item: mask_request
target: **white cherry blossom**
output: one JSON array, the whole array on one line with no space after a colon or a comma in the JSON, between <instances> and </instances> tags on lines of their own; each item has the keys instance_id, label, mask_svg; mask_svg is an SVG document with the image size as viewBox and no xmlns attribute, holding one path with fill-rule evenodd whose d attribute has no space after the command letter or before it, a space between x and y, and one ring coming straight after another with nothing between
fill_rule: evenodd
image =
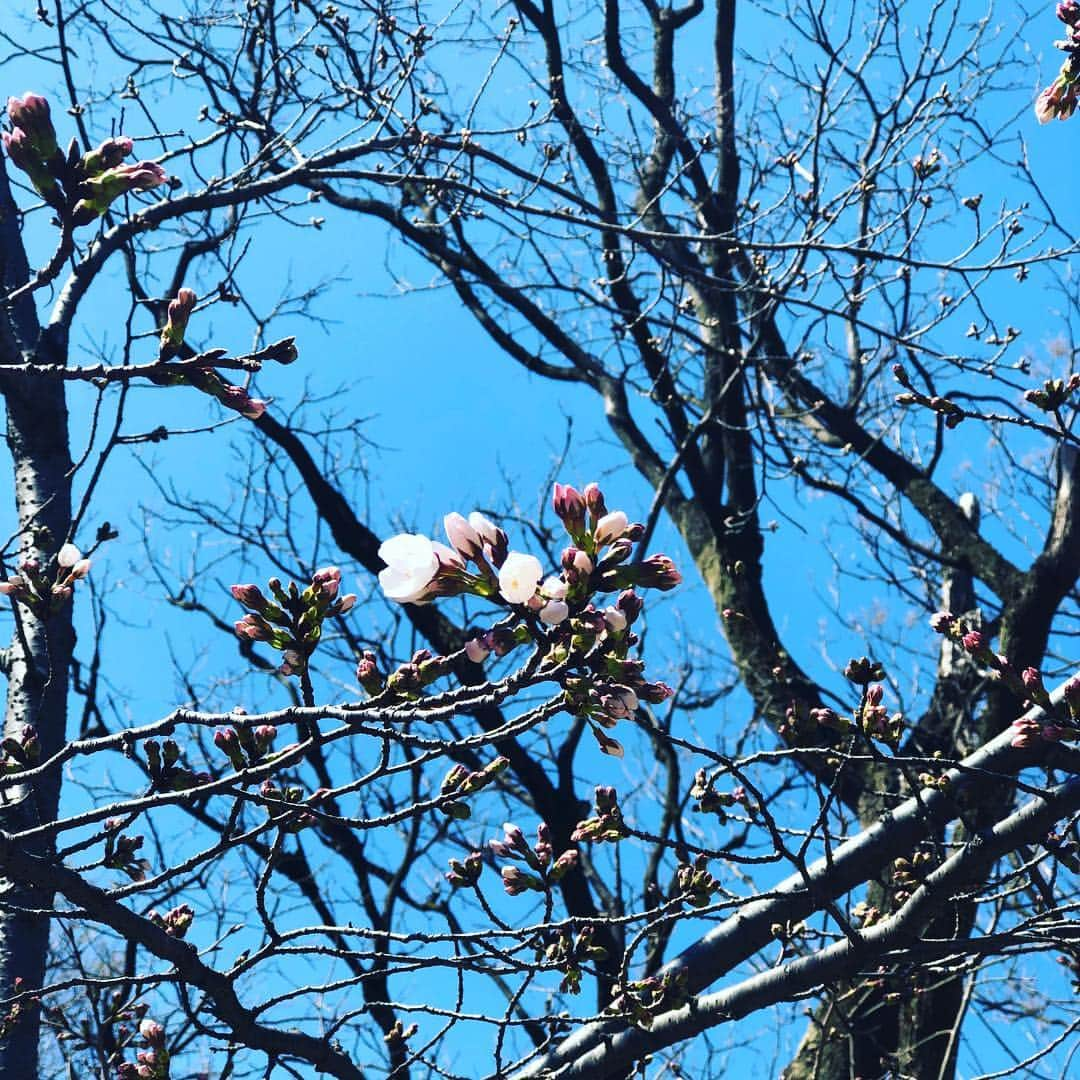
<instances>
[{"instance_id":1,"label":"white cherry blossom","mask_svg":"<svg viewBox=\"0 0 1080 1080\"><path fill-rule=\"evenodd\" d=\"M379 582L387 598L398 603L416 603L424 597L439 568L439 559L431 540L425 536L414 534L399 534L388 539L381 544L377 554L388 566L379 573Z\"/></svg>"},{"instance_id":2,"label":"white cherry blossom","mask_svg":"<svg viewBox=\"0 0 1080 1080\"><path fill-rule=\"evenodd\" d=\"M542 565L536 557L528 554L511 551L507 555L499 573L499 591L503 598L511 604L524 604L534 595L543 573Z\"/></svg>"}]
</instances>

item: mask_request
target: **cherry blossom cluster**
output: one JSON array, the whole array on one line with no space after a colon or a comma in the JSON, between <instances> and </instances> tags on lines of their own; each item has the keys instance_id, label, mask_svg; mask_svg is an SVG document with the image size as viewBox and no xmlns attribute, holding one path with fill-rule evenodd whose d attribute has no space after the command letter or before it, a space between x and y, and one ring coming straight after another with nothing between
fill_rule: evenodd
<instances>
[{"instance_id":1,"label":"cherry blossom cluster","mask_svg":"<svg viewBox=\"0 0 1080 1080\"><path fill-rule=\"evenodd\" d=\"M497 859L508 859L525 863L533 873L528 872L512 864L503 866L500 872L506 893L511 896L518 895L529 890L543 892L563 878L576 864L579 856L576 849L570 848L561 853L553 862L553 851L549 826L544 821L537 826L536 843L530 846L521 829L512 823L503 824L503 839L493 839L488 843L493 854Z\"/></svg>"},{"instance_id":2,"label":"cherry blossom cluster","mask_svg":"<svg viewBox=\"0 0 1080 1080\"><path fill-rule=\"evenodd\" d=\"M884 679L884 671L880 664L866 657L861 657L850 660L844 670L845 678L862 689L861 699L851 717L839 714L830 707L806 708L793 705L788 711L787 722L779 728L782 735L797 736L804 733L804 729L825 728L845 735L854 730L860 732L869 741L881 742L895 752L904 730L904 718L900 712L890 713L884 703L884 688L878 681ZM810 722L809 726L804 722L807 717Z\"/></svg>"},{"instance_id":3,"label":"cherry blossom cluster","mask_svg":"<svg viewBox=\"0 0 1080 1080\"><path fill-rule=\"evenodd\" d=\"M233 768L238 772L264 761L271 750L277 735L277 729L274 725L264 724L251 728L242 726L236 727L220 727L216 729L213 738L215 746L225 754Z\"/></svg>"},{"instance_id":4,"label":"cherry blossom cluster","mask_svg":"<svg viewBox=\"0 0 1080 1080\"><path fill-rule=\"evenodd\" d=\"M600 785L595 788L594 795L595 816L577 823L571 837L572 841L599 843L608 842L617 843L630 834L624 822L615 787Z\"/></svg>"},{"instance_id":5,"label":"cherry blossom cluster","mask_svg":"<svg viewBox=\"0 0 1080 1080\"><path fill-rule=\"evenodd\" d=\"M183 941L194 920L194 909L187 903L178 906L168 911L163 914L153 909L148 913L149 920L170 937Z\"/></svg>"},{"instance_id":6,"label":"cherry blossom cluster","mask_svg":"<svg viewBox=\"0 0 1080 1080\"><path fill-rule=\"evenodd\" d=\"M95 149L80 153L78 142L73 139L67 151L60 150L47 99L29 92L20 97L8 98L7 113L13 129L0 135L7 155L15 166L26 173L36 191L59 212L61 220L73 226L84 225L104 214L115 200L130 192L149 190L168 182L168 175L160 165L151 161L123 163L133 150L133 139L123 135L107 139Z\"/></svg>"},{"instance_id":7,"label":"cherry blossom cluster","mask_svg":"<svg viewBox=\"0 0 1080 1080\"><path fill-rule=\"evenodd\" d=\"M1064 686L1062 705L1055 705L1046 689L1040 672L1032 666L1017 672L1005 655L994 652L986 635L950 612L938 612L930 618L931 627L937 632L959 643L969 655L988 669L992 677L1002 682L1019 698L1030 706L1037 706L1043 710L1044 717L1041 721L1030 717L1019 717L1012 725L1013 734L1012 745L1018 748L1027 748L1046 742L1080 739L1080 678L1074 678Z\"/></svg>"},{"instance_id":8,"label":"cherry blossom cluster","mask_svg":"<svg viewBox=\"0 0 1080 1080\"><path fill-rule=\"evenodd\" d=\"M178 743L170 738L159 745L157 739L146 739L142 744L146 759L147 770L154 789L160 791L180 791L189 789L208 782L212 779L208 772L190 770L182 762L182 752Z\"/></svg>"},{"instance_id":9,"label":"cherry blossom cluster","mask_svg":"<svg viewBox=\"0 0 1080 1080\"><path fill-rule=\"evenodd\" d=\"M123 822L118 819L107 819L104 824L105 836L105 850L102 865L108 869L120 870L135 882L144 881L151 865L148 859L136 855L144 843L144 836L124 834L120 831L123 827Z\"/></svg>"},{"instance_id":10,"label":"cherry blossom cluster","mask_svg":"<svg viewBox=\"0 0 1080 1080\"><path fill-rule=\"evenodd\" d=\"M605 959L608 951L602 946L593 944L594 927L587 925L575 934L568 929L561 929L550 934L547 941L538 951L538 957L563 974L559 987L560 992L578 995L581 990L581 982L584 965Z\"/></svg>"},{"instance_id":11,"label":"cherry blossom cluster","mask_svg":"<svg viewBox=\"0 0 1080 1080\"><path fill-rule=\"evenodd\" d=\"M466 642L463 653L471 662L481 664L492 654L501 657L527 643L544 648L544 671L562 685L567 711L586 720L603 752L621 757L622 746L604 731L632 716L643 701L657 705L673 694L669 686L643 678L644 663L627 655L638 639L631 629L644 604L633 588L671 590L682 580L673 562L664 554L630 561L645 530L620 510L608 511L599 485L589 483L581 493L569 485L555 484L553 507L572 543L563 550L558 571L546 575L540 559L529 553L512 550L506 533L480 513L447 515L443 521L449 545L418 534L400 534L384 542L378 551L386 566L378 577L386 598L399 603L425 604L443 596L473 594L509 609L509 618ZM364 689L417 695L424 686L452 670L449 659L424 652L384 680L371 657L362 657L357 674ZM614 603L598 607L596 596L605 593L618 593Z\"/></svg>"},{"instance_id":12,"label":"cherry blossom cluster","mask_svg":"<svg viewBox=\"0 0 1080 1080\"><path fill-rule=\"evenodd\" d=\"M711 903L714 896L722 890L721 882L708 870L708 857L703 854L697 857L693 863L685 862L679 865L676 872L676 890L681 899L696 910L706 907Z\"/></svg>"},{"instance_id":13,"label":"cherry blossom cluster","mask_svg":"<svg viewBox=\"0 0 1080 1080\"><path fill-rule=\"evenodd\" d=\"M298 784L266 780L260 786L259 793L267 803L266 809L269 815L277 819L275 823L283 833L296 833L316 825L317 817L306 807L317 806L326 795L326 789L319 789L309 796L305 796L304 789Z\"/></svg>"},{"instance_id":14,"label":"cherry blossom cluster","mask_svg":"<svg viewBox=\"0 0 1080 1080\"><path fill-rule=\"evenodd\" d=\"M76 582L87 577L92 564L73 543L65 543L59 550L54 559L44 562L35 556L25 556L18 564L16 574L4 581L0 581L0 595L6 595L25 606L41 619L58 611L71 599Z\"/></svg>"},{"instance_id":15,"label":"cherry blossom cluster","mask_svg":"<svg viewBox=\"0 0 1080 1080\"><path fill-rule=\"evenodd\" d=\"M170 1057L166 1044L165 1028L162 1024L147 1017L140 1020L138 1032L144 1043L144 1048L137 1050L135 1063L123 1062L117 1068L118 1080L166 1080L170 1075Z\"/></svg>"},{"instance_id":16,"label":"cherry blossom cluster","mask_svg":"<svg viewBox=\"0 0 1080 1080\"><path fill-rule=\"evenodd\" d=\"M895 890L894 899L897 906L902 906L920 885L928 872L934 867L934 857L927 851L919 851L914 853L910 859L903 857L896 859L893 864L892 883Z\"/></svg>"},{"instance_id":17,"label":"cherry blossom cluster","mask_svg":"<svg viewBox=\"0 0 1080 1080\"><path fill-rule=\"evenodd\" d=\"M440 597L468 593L498 601L520 613L534 615L545 625L558 626L583 606L595 592L616 592L631 587L672 589L682 580L670 559L660 554L627 566L634 544L644 534L643 526L630 523L624 511L607 511L599 486L590 483L581 494L568 485L556 484L553 505L574 544L563 551L561 572L546 577L542 562L534 555L510 549L508 535L478 511L466 517L454 512L443 518L449 546L418 534L400 534L383 542L378 553L387 566L378 577L386 598L399 603L426 604Z\"/></svg>"},{"instance_id":18,"label":"cherry blossom cluster","mask_svg":"<svg viewBox=\"0 0 1080 1080\"><path fill-rule=\"evenodd\" d=\"M1066 53L1066 57L1055 80L1039 94L1034 107L1037 120L1041 125L1055 119L1066 120L1073 114L1080 99L1080 4L1075 0L1064 0L1056 6L1056 15L1066 28L1065 38L1055 42L1055 47Z\"/></svg>"},{"instance_id":19,"label":"cherry blossom cluster","mask_svg":"<svg viewBox=\"0 0 1080 1080\"><path fill-rule=\"evenodd\" d=\"M270 599L255 584L238 584L231 587L232 596L250 611L234 624L235 633L244 640L264 642L283 653L282 675L302 675L321 637L323 624L326 619L346 614L356 604L356 594L339 595L341 572L337 567L326 567L315 572L309 585L302 590L294 581L285 588L279 579L271 578L268 583Z\"/></svg>"}]
</instances>

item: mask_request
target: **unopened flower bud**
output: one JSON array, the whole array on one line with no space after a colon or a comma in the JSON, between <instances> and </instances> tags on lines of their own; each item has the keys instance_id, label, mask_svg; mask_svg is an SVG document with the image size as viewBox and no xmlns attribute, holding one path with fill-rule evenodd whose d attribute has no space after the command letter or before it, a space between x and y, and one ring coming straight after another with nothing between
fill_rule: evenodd
<instances>
[{"instance_id":1,"label":"unopened flower bud","mask_svg":"<svg viewBox=\"0 0 1080 1080\"><path fill-rule=\"evenodd\" d=\"M27 92L21 98L9 97L7 104L8 115L13 127L24 132L34 151L45 162L59 153L55 130L52 123L48 101L42 96Z\"/></svg>"},{"instance_id":2,"label":"unopened flower bud","mask_svg":"<svg viewBox=\"0 0 1080 1080\"><path fill-rule=\"evenodd\" d=\"M605 546L622 537L629 525L628 516L622 511L613 511L602 516L597 522L594 532L594 538L598 548Z\"/></svg>"},{"instance_id":3,"label":"unopened flower bud","mask_svg":"<svg viewBox=\"0 0 1080 1080\"><path fill-rule=\"evenodd\" d=\"M162 1024L151 1019L147 1018L141 1021L139 1025L139 1030L140 1034L147 1042L150 1046L159 1048L164 1046L165 1038L165 1030Z\"/></svg>"},{"instance_id":4,"label":"unopened flower bud","mask_svg":"<svg viewBox=\"0 0 1080 1080\"><path fill-rule=\"evenodd\" d=\"M448 514L444 517L444 529L452 547L467 561L474 561L483 554L483 542L480 534L463 515L457 512Z\"/></svg>"},{"instance_id":5,"label":"unopened flower bud","mask_svg":"<svg viewBox=\"0 0 1080 1080\"><path fill-rule=\"evenodd\" d=\"M607 512L605 501L601 489L597 483L593 482L586 485L582 493L587 507L594 520L599 521Z\"/></svg>"},{"instance_id":6,"label":"unopened flower bud","mask_svg":"<svg viewBox=\"0 0 1080 1080\"><path fill-rule=\"evenodd\" d=\"M585 530L586 501L582 494L570 485L563 485L557 482L554 484L553 507L556 514L562 521L569 535L576 540L583 538Z\"/></svg>"},{"instance_id":7,"label":"unopened flower bud","mask_svg":"<svg viewBox=\"0 0 1080 1080\"><path fill-rule=\"evenodd\" d=\"M266 600L260 589L255 584L237 584L230 587L231 595L243 605L257 612L261 612L266 604Z\"/></svg>"},{"instance_id":8,"label":"unopened flower bud","mask_svg":"<svg viewBox=\"0 0 1080 1080\"><path fill-rule=\"evenodd\" d=\"M561 600L553 600L546 603L540 611L539 616L540 620L547 625L555 626L565 621L569 616L569 608L566 602Z\"/></svg>"}]
</instances>

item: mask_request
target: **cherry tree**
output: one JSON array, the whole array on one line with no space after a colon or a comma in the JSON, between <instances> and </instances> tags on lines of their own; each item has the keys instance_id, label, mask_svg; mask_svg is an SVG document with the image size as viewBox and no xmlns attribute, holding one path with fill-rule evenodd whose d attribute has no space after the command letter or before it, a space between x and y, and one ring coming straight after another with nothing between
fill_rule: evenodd
<instances>
[{"instance_id":1,"label":"cherry tree","mask_svg":"<svg viewBox=\"0 0 1080 1080\"><path fill-rule=\"evenodd\" d=\"M80 1075L627 1075L636 1067L714 1073L747 1019L810 1003L804 1037L783 1042L762 1076L954 1076L969 1018L1004 1013L1029 1028L1030 1056L1002 1047L1016 1073L1076 1047L1070 983L1080 972L1075 930L1080 692L1072 644L1080 547L1072 344L1034 353L1024 334L1035 281L1060 288L1067 331L1074 242L1022 148L1035 90L1020 26L943 5L791 6L519 3L496 11L262 1L157 12L149 3L28 6L27 42L58 62L59 90L11 97L0 176L4 392L16 512L1 589L11 608L0 863L0 1076L66 1068ZM639 480L641 506L608 507L604 484L558 482L538 514L507 506L444 517L445 541L369 519L336 456L356 431L270 393L298 368L316 373L318 282L277 307L259 303L249 261L365 218L449 287L492 344L492 377L552 380L581 392ZM159 478L169 521L238 543L239 553L177 574L148 547L146 585L265 679L258 706L231 673L210 690L182 673L170 713L124 720L104 706L111 605L95 584L122 550L114 525L94 518L102 484L127 449L201 438L198 425L242 448L241 499ZM780 522L828 523L837 558L856 540L857 575L890 600L891 618L829 671L787 623L785 606L809 602L772 578ZM656 633L683 577L706 592L716 621L693 631L711 649L655 673ZM1064 3L1066 65L1034 105L1038 121L1073 112L1076 5ZM77 329L106 311L121 348L90 359ZM128 418L148 394L167 419L147 430ZM271 340L290 312L308 317L307 333ZM246 321L253 347L227 350L221 335ZM110 58L103 81L74 41ZM798 46L770 53L765 26Z\"/></svg>"}]
</instances>

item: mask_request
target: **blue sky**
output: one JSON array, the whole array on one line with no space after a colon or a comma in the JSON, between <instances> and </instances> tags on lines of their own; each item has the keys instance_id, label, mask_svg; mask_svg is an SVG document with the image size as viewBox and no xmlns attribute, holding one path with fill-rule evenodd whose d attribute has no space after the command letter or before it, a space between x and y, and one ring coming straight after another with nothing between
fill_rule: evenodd
<instances>
[{"instance_id":1,"label":"blue sky","mask_svg":"<svg viewBox=\"0 0 1080 1080\"><path fill-rule=\"evenodd\" d=\"M600 405L586 390L529 376L502 357L448 288L433 284L433 271L378 225L317 209L328 221L321 229L260 224L251 256L243 266L244 283L257 310L320 281L328 283L312 310L324 323L286 316L275 324L270 335L297 334L301 360L291 368L267 371L258 386L285 413L306 389L322 401L309 412L362 423L363 446L342 452L367 475L347 474L350 494L382 535L404 528L433 533L446 511L504 507L511 499L524 517L535 515L548 474L570 440L560 479L578 482L601 479L611 504L643 517L651 495L626 464L602 422ZM122 539L102 551L93 572L112 612L106 658L116 721L136 724L162 715L187 692L174 676L174 659L195 673L195 684L205 690L236 665L235 646L196 617L180 617L161 599L148 558L169 574L186 571L195 550L224 586L240 560L231 540L197 538L192 528L159 519L166 507L158 486L230 505L243 495L241 473L249 432L241 420L213 432L119 452L111 462L88 529L104 518L120 526ZM783 635L803 647L798 660L837 691L842 684L833 667L866 648L857 627L879 609L896 618L899 606L879 585L838 578L826 543L836 544L842 559L857 566L862 548L810 505L799 510L806 531L788 525L780 511L796 506L780 501L778 530L767 538L768 586L786 600L778 607ZM1031 169L1058 213L1075 224L1076 150L1071 125L1035 126L1029 103L1059 63L1050 43L1058 32L1050 4L1031 30L1031 79L988 106L988 123L1017 115ZM657 676L718 637L717 614L690 572L687 585L659 607L650 636L650 668ZM131 395L127 430L148 431L157 425L202 428L223 416L196 392L146 389ZM107 282L80 325L72 356L102 352L115 361L122 328L111 322L124 307L118 286ZM251 343L251 323L246 311L218 307L194 329L201 342L240 351ZM1021 300L1002 294L997 300L1026 314L1025 340L1036 353L1065 329L1043 296ZM259 675L209 693L215 704L283 704L279 691ZM694 722L704 738L741 729L747 703L737 694ZM639 779L641 745L634 748L630 734L625 765L598 756L590 763L598 780L628 787ZM10 92L52 88L56 72L29 58L6 67ZM740 15L740 39L747 49L776 40L776 22L747 7ZM968 472L964 459L980 459L983 437L977 432L959 444L952 467L959 491ZM466 84L474 74L469 55L447 50L448 78ZM965 1071L996 1067L1007 1059L984 1043ZM666 524L658 532L654 547L678 555L680 547ZM238 615L226 593L206 593L223 617ZM52 240L45 229L33 235L40 262ZM832 598L833 588L840 619L827 619L820 597ZM915 3L907 16L913 35L927 6ZM986 164L986 185L1001 184L1002 171ZM357 617L366 630L377 631L381 614ZM80 612L84 643L92 632L85 603ZM266 575L255 559L243 571L256 580ZM908 692L917 673L896 672ZM134 109L125 129L144 131ZM802 1025L797 1023L778 1038L798 1039ZM978 185L981 165L970 162L968 176ZM86 437L87 423L76 421L77 443ZM925 632L921 625L905 630L917 642ZM1007 202L1011 192L998 188L991 193Z\"/></svg>"}]
</instances>

